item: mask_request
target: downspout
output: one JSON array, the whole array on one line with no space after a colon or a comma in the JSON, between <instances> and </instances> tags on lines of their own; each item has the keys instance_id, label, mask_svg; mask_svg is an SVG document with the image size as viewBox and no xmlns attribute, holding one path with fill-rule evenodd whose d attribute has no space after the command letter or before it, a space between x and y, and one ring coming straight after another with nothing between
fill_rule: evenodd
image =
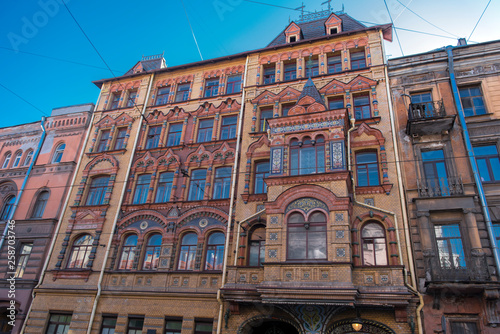
<instances>
[{"instance_id":1,"label":"downspout","mask_svg":"<svg viewBox=\"0 0 500 334\"><path fill-rule=\"evenodd\" d=\"M44 124L46 118L42 116L41 122L42 134L38 146L34 155L22 184L20 190L13 207L7 218L6 224L0 241L0 252L1 252L5 239L9 225L9 221L14 217L14 214L18 206L29 177L42 146L46 135L46 130Z\"/></svg>"},{"instance_id":2,"label":"downspout","mask_svg":"<svg viewBox=\"0 0 500 334\"><path fill-rule=\"evenodd\" d=\"M51 255L55 246L56 238L59 233L63 218L68 207L68 203L70 198L72 188L70 189L67 194L63 207L62 211L52 238L50 246L43 265L41 273L37 285L33 288L32 295L32 299L22 327L20 333L23 334L29 318L32 308L36 294L35 291L41 284L44 278L45 273L48 266ZM76 167L74 171L72 179L70 184L70 188L74 186L78 171L82 160L81 157L83 156L90 133L90 129L93 123L95 116L95 109L92 114L86 134L81 148ZM100 101L101 92L100 92L97 100L96 105L97 107Z\"/></svg>"},{"instance_id":3,"label":"downspout","mask_svg":"<svg viewBox=\"0 0 500 334\"><path fill-rule=\"evenodd\" d=\"M227 267L229 252L229 241L231 234L232 218L232 214L236 189L236 185L238 170L239 153L241 144L243 120L243 116L245 104L245 85L248 68L249 56L247 56L246 59L245 68L242 83L242 96L238 124L238 131L236 141L235 161L233 166L232 175L232 181L229 210L228 215L228 225L226 234L224 260L223 264L221 288L218 289L217 294L217 300L220 305L217 326L217 334L221 333L223 310L223 304L221 296L221 290L224 286L226 281ZM236 248L236 257L238 251ZM238 241L238 236L235 237Z\"/></svg>"},{"instance_id":4,"label":"downspout","mask_svg":"<svg viewBox=\"0 0 500 334\"><path fill-rule=\"evenodd\" d=\"M400 163L399 150L399 145L397 137L397 132L395 124L395 114L392 105L392 101L389 83L388 66L385 56L385 50L382 46L382 52L384 64L384 72L390 118L392 137L395 159L395 163L398 181L398 188L403 221L403 227L405 235L406 250L409 263L408 266L410 271L411 285L407 283L407 273L405 268L404 273L404 282L407 287L419 297L419 305L416 310L416 313L418 329L419 334L423 334L423 322L421 316L421 312L424 306L424 300L422 295L417 288L416 275L414 265L414 259L411 247L410 227L409 226L405 194L402 181L403 180ZM399 246L399 232L397 229L398 243ZM382 32L379 33L382 39ZM394 215L395 219L396 222L396 215Z\"/></svg>"},{"instance_id":5,"label":"downspout","mask_svg":"<svg viewBox=\"0 0 500 334\"><path fill-rule=\"evenodd\" d=\"M495 261L497 272L497 276L500 272L500 259L499 250L495 242L495 236L484 190L482 182L480 178L471 142L466 122L455 77L453 53L453 46L447 46L446 50L448 58L450 80L457 111L463 131L463 135L469 160L473 173L478 192L483 213Z\"/></svg>"},{"instance_id":6,"label":"downspout","mask_svg":"<svg viewBox=\"0 0 500 334\"><path fill-rule=\"evenodd\" d=\"M134 156L139 138L140 133L142 125L142 119L144 116L145 111L147 107L154 77L154 72L151 76L149 84L148 89L141 113L141 122L138 126L136 135L132 149L123 184L121 195L119 201L108 241L106 248L106 252L103 261L98 281L97 292L94 301L89 321L87 330L87 334L91 334L92 326L100 297L102 292L102 283L105 269L107 264L107 260L109 255L114 234L120 213L122 204L125 197L124 195L126 191L127 183L130 173L133 161Z\"/></svg>"}]
</instances>

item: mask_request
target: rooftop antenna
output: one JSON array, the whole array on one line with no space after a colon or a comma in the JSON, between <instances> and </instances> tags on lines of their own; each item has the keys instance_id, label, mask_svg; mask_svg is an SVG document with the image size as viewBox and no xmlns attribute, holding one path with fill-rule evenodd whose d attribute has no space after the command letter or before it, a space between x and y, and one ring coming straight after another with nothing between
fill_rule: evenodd
<instances>
[{"instance_id":1,"label":"rooftop antenna","mask_svg":"<svg viewBox=\"0 0 500 334\"><path fill-rule=\"evenodd\" d=\"M328 8L328 12L331 12L331 4L332 0L328 0L324 2L320 5L323 5L328 3Z\"/></svg>"},{"instance_id":2,"label":"rooftop antenna","mask_svg":"<svg viewBox=\"0 0 500 334\"><path fill-rule=\"evenodd\" d=\"M302 6L299 7L294 10L298 10L300 9L301 11L300 20L302 20L304 16L304 10L305 6L303 2L302 1Z\"/></svg>"}]
</instances>

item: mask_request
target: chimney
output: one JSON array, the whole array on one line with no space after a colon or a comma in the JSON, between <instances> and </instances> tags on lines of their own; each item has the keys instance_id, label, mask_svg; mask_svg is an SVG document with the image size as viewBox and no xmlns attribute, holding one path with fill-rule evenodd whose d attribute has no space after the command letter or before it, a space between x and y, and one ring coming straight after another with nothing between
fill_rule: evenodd
<instances>
[{"instance_id":1,"label":"chimney","mask_svg":"<svg viewBox=\"0 0 500 334\"><path fill-rule=\"evenodd\" d=\"M457 46L460 46L467 45L467 42L465 38L460 38L459 37Z\"/></svg>"}]
</instances>

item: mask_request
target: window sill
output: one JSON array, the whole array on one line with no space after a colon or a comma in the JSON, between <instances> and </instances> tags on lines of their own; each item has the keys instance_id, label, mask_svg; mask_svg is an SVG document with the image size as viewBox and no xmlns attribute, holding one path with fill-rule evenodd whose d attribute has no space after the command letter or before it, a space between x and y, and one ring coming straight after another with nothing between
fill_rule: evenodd
<instances>
[{"instance_id":1,"label":"window sill","mask_svg":"<svg viewBox=\"0 0 500 334\"><path fill-rule=\"evenodd\" d=\"M151 104L147 107L150 108L157 107L161 108L162 107L169 106L186 102L199 101L203 100L212 99L223 98L233 96L238 96L242 94L241 90L240 92L227 94L222 94L209 97L202 97L190 99L182 101L173 101L162 104Z\"/></svg>"},{"instance_id":2,"label":"window sill","mask_svg":"<svg viewBox=\"0 0 500 334\"><path fill-rule=\"evenodd\" d=\"M140 107L144 105L142 104L135 104L135 105L128 107L127 106L123 107L114 108L99 110L102 112L115 111L129 109L137 107Z\"/></svg>"},{"instance_id":3,"label":"window sill","mask_svg":"<svg viewBox=\"0 0 500 334\"><path fill-rule=\"evenodd\" d=\"M386 193L384 194L389 195L393 186L393 184L382 184L384 185L370 186L357 186L356 189L356 194L360 195L371 194L381 194Z\"/></svg>"},{"instance_id":4,"label":"window sill","mask_svg":"<svg viewBox=\"0 0 500 334\"><path fill-rule=\"evenodd\" d=\"M90 157L94 157L103 154L123 154L128 150L124 149L120 149L118 150L111 150L95 152L86 152L87 156Z\"/></svg>"},{"instance_id":5,"label":"window sill","mask_svg":"<svg viewBox=\"0 0 500 334\"><path fill-rule=\"evenodd\" d=\"M87 205L71 206L69 207L73 210L85 210L90 208L97 209L105 209L109 208L110 205L108 204L102 204L98 205Z\"/></svg>"},{"instance_id":6,"label":"window sill","mask_svg":"<svg viewBox=\"0 0 500 334\"><path fill-rule=\"evenodd\" d=\"M355 124L357 126L362 125L360 124L365 123L369 125L372 124L377 124L381 121L381 117L380 116L377 116L373 117L360 119L356 119Z\"/></svg>"},{"instance_id":7,"label":"window sill","mask_svg":"<svg viewBox=\"0 0 500 334\"><path fill-rule=\"evenodd\" d=\"M484 114L468 116L463 115L467 123L483 122L492 119L494 115L493 113L484 113L486 114Z\"/></svg>"},{"instance_id":8,"label":"window sill","mask_svg":"<svg viewBox=\"0 0 500 334\"><path fill-rule=\"evenodd\" d=\"M87 282L89 277L93 271L90 269L70 269L66 269L56 270L52 271L53 275L53 281L55 281L58 279L84 279L85 282Z\"/></svg>"},{"instance_id":9,"label":"window sill","mask_svg":"<svg viewBox=\"0 0 500 334\"><path fill-rule=\"evenodd\" d=\"M267 193L263 193L261 194L241 194L242 199L244 200L245 204L249 202L266 202L267 200Z\"/></svg>"}]
</instances>

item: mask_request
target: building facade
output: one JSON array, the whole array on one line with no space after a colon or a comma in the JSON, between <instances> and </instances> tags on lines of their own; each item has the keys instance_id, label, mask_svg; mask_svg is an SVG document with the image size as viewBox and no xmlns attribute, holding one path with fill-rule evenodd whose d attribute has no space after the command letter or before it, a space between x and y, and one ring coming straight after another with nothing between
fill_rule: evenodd
<instances>
[{"instance_id":1,"label":"building facade","mask_svg":"<svg viewBox=\"0 0 500 334\"><path fill-rule=\"evenodd\" d=\"M497 256L500 237L499 192L499 139L498 120L500 109L498 91L500 69L498 60L500 55L500 41L444 48L421 54L389 60L389 70L393 101L395 108L404 178L419 291L424 295L424 327L426 333L496 333L499 320L499 293ZM474 179L474 169L477 165L478 179Z\"/></svg>"},{"instance_id":2,"label":"building facade","mask_svg":"<svg viewBox=\"0 0 500 334\"><path fill-rule=\"evenodd\" d=\"M31 302L32 291L38 282L54 231L70 187L93 110L93 103L75 106L53 109L51 115L39 122L4 128L0 129L0 197L2 241L0 257L0 264L6 271L0 281L0 292L2 316L0 333L17 333L22 325ZM9 309L11 299L15 302L15 327L9 326L10 319L5 316L12 314ZM14 221L11 229L6 227L9 220ZM11 288L12 282L8 278L15 278L14 289ZM10 290L15 290L15 297L10 296Z\"/></svg>"},{"instance_id":3,"label":"building facade","mask_svg":"<svg viewBox=\"0 0 500 334\"><path fill-rule=\"evenodd\" d=\"M364 333L414 333L418 324L417 308L419 300L406 269L411 269L398 173L396 168L382 40L391 40L391 25L366 27L344 13L328 13L321 18L293 22L265 48L196 63L166 67L162 56L145 57L123 76L94 82L102 89L68 205L64 210L49 262L28 318L25 333L315 333L350 333L361 328Z\"/></svg>"}]
</instances>

